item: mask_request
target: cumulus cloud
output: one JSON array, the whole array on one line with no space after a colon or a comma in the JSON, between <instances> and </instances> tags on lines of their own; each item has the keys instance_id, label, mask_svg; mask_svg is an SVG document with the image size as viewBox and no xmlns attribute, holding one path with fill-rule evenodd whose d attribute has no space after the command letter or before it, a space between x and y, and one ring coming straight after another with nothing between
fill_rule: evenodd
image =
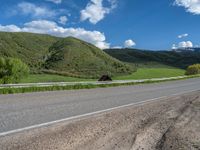
<instances>
[{"instance_id":1,"label":"cumulus cloud","mask_svg":"<svg viewBox=\"0 0 200 150\"><path fill-rule=\"evenodd\" d=\"M183 41L179 43L178 46L180 48L192 48L193 47L193 43L190 41Z\"/></svg>"},{"instance_id":2,"label":"cumulus cloud","mask_svg":"<svg viewBox=\"0 0 200 150\"><path fill-rule=\"evenodd\" d=\"M180 6L185 7L186 11L197 15L200 15L200 0L175 0L174 4L178 6Z\"/></svg>"},{"instance_id":3,"label":"cumulus cloud","mask_svg":"<svg viewBox=\"0 0 200 150\"><path fill-rule=\"evenodd\" d=\"M126 40L124 43L124 46L127 47L132 47L136 45L136 44L133 40L129 39L130 40Z\"/></svg>"},{"instance_id":4,"label":"cumulus cloud","mask_svg":"<svg viewBox=\"0 0 200 150\"><path fill-rule=\"evenodd\" d=\"M0 25L0 31L9 32L20 32L21 30L18 26L14 25L8 25L4 26Z\"/></svg>"},{"instance_id":5,"label":"cumulus cloud","mask_svg":"<svg viewBox=\"0 0 200 150\"><path fill-rule=\"evenodd\" d=\"M37 17L35 18L39 17L41 18L43 17L45 18L52 17L56 16L56 12L55 11L45 7L35 5L35 4L27 2L22 2L17 5L18 11L19 12L25 15L29 15L33 17Z\"/></svg>"},{"instance_id":6,"label":"cumulus cloud","mask_svg":"<svg viewBox=\"0 0 200 150\"><path fill-rule=\"evenodd\" d=\"M172 50L178 49L177 48L176 44L173 44L172 46Z\"/></svg>"},{"instance_id":7,"label":"cumulus cloud","mask_svg":"<svg viewBox=\"0 0 200 150\"><path fill-rule=\"evenodd\" d=\"M122 49L122 46L113 46L112 49Z\"/></svg>"},{"instance_id":8,"label":"cumulus cloud","mask_svg":"<svg viewBox=\"0 0 200 150\"><path fill-rule=\"evenodd\" d=\"M45 20L36 20L24 24L23 27L19 27L15 25L10 25L4 26L0 25L0 31L13 32L29 32L34 33L49 34L55 36L61 37L65 37L72 36L83 40L93 44L102 49L105 49L110 47L110 44L106 42L106 38L104 34L98 31L90 31L86 30L83 28L64 28L60 26L58 26L56 22Z\"/></svg>"},{"instance_id":9,"label":"cumulus cloud","mask_svg":"<svg viewBox=\"0 0 200 150\"><path fill-rule=\"evenodd\" d=\"M69 19L65 16L61 16L59 19L59 23L65 25L66 25L66 24L68 20Z\"/></svg>"},{"instance_id":10,"label":"cumulus cloud","mask_svg":"<svg viewBox=\"0 0 200 150\"><path fill-rule=\"evenodd\" d=\"M178 35L178 38L181 38L179 39L187 37L190 35L186 33L184 34Z\"/></svg>"},{"instance_id":11,"label":"cumulus cloud","mask_svg":"<svg viewBox=\"0 0 200 150\"><path fill-rule=\"evenodd\" d=\"M172 50L181 49L189 48L193 48L194 46L192 42L190 41L183 41L181 42L177 43L179 44L173 44L172 46Z\"/></svg>"},{"instance_id":12,"label":"cumulus cloud","mask_svg":"<svg viewBox=\"0 0 200 150\"><path fill-rule=\"evenodd\" d=\"M52 2L56 4L58 4L62 3L62 0L45 0L51 2Z\"/></svg>"},{"instance_id":13,"label":"cumulus cloud","mask_svg":"<svg viewBox=\"0 0 200 150\"><path fill-rule=\"evenodd\" d=\"M117 6L117 0L108 0L108 3L109 1L111 5L111 9L115 9Z\"/></svg>"},{"instance_id":14,"label":"cumulus cloud","mask_svg":"<svg viewBox=\"0 0 200 150\"><path fill-rule=\"evenodd\" d=\"M90 0L90 1L87 5L85 9L81 10L81 21L89 20L92 24L96 24L97 23L103 19L104 19L105 15L110 13L115 7L116 9L117 4L116 0L107 0L107 2L109 2L111 6L109 7L104 7L103 5L103 1L105 0Z\"/></svg>"}]
</instances>

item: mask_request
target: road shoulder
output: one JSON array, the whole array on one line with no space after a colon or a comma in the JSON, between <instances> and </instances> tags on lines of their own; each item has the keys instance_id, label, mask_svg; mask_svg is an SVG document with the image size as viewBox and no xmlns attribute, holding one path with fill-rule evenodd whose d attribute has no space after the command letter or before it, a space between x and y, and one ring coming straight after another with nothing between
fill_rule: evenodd
<instances>
[{"instance_id":1,"label":"road shoulder","mask_svg":"<svg viewBox=\"0 0 200 150\"><path fill-rule=\"evenodd\" d=\"M99 149L103 150L112 149L122 149L126 150L133 149L165 149L200 149L200 144L200 91L164 99L137 106L131 106L103 113L97 114L88 118L78 119L32 130L10 135L4 137L0 137L0 150L28 150L36 149L39 150L45 149L52 150L57 149L61 150L68 149L86 150L91 149Z\"/></svg>"}]
</instances>

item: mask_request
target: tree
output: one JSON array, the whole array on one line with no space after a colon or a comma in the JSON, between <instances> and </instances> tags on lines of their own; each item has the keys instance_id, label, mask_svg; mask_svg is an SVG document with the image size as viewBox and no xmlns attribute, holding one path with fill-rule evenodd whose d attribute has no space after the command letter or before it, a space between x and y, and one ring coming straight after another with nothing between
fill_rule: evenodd
<instances>
[{"instance_id":1,"label":"tree","mask_svg":"<svg viewBox=\"0 0 200 150\"><path fill-rule=\"evenodd\" d=\"M0 83L2 84L15 83L19 82L22 78L27 76L29 73L29 67L24 63L20 60L15 58L6 58L0 57Z\"/></svg>"},{"instance_id":2,"label":"tree","mask_svg":"<svg viewBox=\"0 0 200 150\"><path fill-rule=\"evenodd\" d=\"M190 66L189 66L186 71L186 75L193 75L200 74L200 64L195 64Z\"/></svg>"}]
</instances>

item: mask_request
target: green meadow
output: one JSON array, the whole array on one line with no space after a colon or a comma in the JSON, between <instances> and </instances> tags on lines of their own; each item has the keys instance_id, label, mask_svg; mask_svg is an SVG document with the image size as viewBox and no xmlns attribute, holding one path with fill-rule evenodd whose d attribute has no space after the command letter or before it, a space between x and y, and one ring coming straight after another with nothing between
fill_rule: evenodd
<instances>
[{"instance_id":1,"label":"green meadow","mask_svg":"<svg viewBox=\"0 0 200 150\"><path fill-rule=\"evenodd\" d=\"M180 76L184 75L185 71L186 70L174 68L139 68L138 70L130 75L124 76L119 76L112 78L115 80L123 80L142 79L148 79L154 78L173 77ZM89 79L70 77L58 75L44 74L32 74L25 78L20 81L20 83L31 83L50 82L70 82L89 81L94 81L99 79Z\"/></svg>"},{"instance_id":2,"label":"green meadow","mask_svg":"<svg viewBox=\"0 0 200 150\"><path fill-rule=\"evenodd\" d=\"M185 70L181 69L173 68L139 68L136 72L130 75L124 76L115 77L114 79L117 80L123 80L140 79L144 79L159 78L170 77L183 76L185 74Z\"/></svg>"}]
</instances>

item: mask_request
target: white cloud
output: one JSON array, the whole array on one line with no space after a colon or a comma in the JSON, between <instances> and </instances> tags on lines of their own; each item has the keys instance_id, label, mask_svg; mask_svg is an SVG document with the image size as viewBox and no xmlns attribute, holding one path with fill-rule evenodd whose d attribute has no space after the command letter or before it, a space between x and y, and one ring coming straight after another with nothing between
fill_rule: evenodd
<instances>
[{"instance_id":1,"label":"white cloud","mask_svg":"<svg viewBox=\"0 0 200 150\"><path fill-rule=\"evenodd\" d=\"M126 40L124 43L124 46L127 47L132 47L136 45L136 44L133 40L129 39L130 40Z\"/></svg>"},{"instance_id":2,"label":"white cloud","mask_svg":"<svg viewBox=\"0 0 200 150\"><path fill-rule=\"evenodd\" d=\"M110 44L106 42L106 38L104 34L98 31L90 31L86 30L83 28L64 28L60 26L58 26L56 22L45 20L35 20L37 21L32 21L24 24L23 28L22 26L21 28L15 25L10 25L4 26L0 25L0 31L13 32L30 32L35 33L48 34L60 37L65 37L72 36L83 40L91 43L102 49L105 49L110 47Z\"/></svg>"},{"instance_id":3,"label":"white cloud","mask_svg":"<svg viewBox=\"0 0 200 150\"><path fill-rule=\"evenodd\" d=\"M62 3L62 0L45 0L51 2L52 2L56 4L58 4Z\"/></svg>"},{"instance_id":4,"label":"white cloud","mask_svg":"<svg viewBox=\"0 0 200 150\"><path fill-rule=\"evenodd\" d=\"M177 43L179 44L173 44L172 46L172 50L181 49L189 48L193 48L194 46L192 42L190 41L183 41L181 42Z\"/></svg>"},{"instance_id":5,"label":"white cloud","mask_svg":"<svg viewBox=\"0 0 200 150\"><path fill-rule=\"evenodd\" d=\"M88 19L92 24L96 24L97 23L103 19L104 19L105 15L110 13L115 7L116 9L117 4L116 0L107 0L110 4L112 6L108 7L104 7L103 5L103 1L105 0L90 0L90 1L87 5L85 9L81 10L81 21L84 21Z\"/></svg>"},{"instance_id":6,"label":"white cloud","mask_svg":"<svg viewBox=\"0 0 200 150\"><path fill-rule=\"evenodd\" d=\"M4 26L0 25L0 31L9 32L19 32L22 30L20 28L15 25L8 25Z\"/></svg>"},{"instance_id":7,"label":"white cloud","mask_svg":"<svg viewBox=\"0 0 200 150\"><path fill-rule=\"evenodd\" d=\"M65 16L61 16L59 19L59 23L65 25L66 25L66 24L68 20L69 19Z\"/></svg>"},{"instance_id":8,"label":"white cloud","mask_svg":"<svg viewBox=\"0 0 200 150\"><path fill-rule=\"evenodd\" d=\"M21 31L24 32L40 33L45 33L49 34L50 33L54 33L52 32L58 28L58 27L56 23L52 21L42 20L35 20L37 21L32 21L24 24L24 27L21 28Z\"/></svg>"},{"instance_id":9,"label":"white cloud","mask_svg":"<svg viewBox=\"0 0 200 150\"><path fill-rule=\"evenodd\" d=\"M200 0L175 0L174 4L178 6L180 6L185 7L186 11L197 15L200 15Z\"/></svg>"},{"instance_id":10,"label":"white cloud","mask_svg":"<svg viewBox=\"0 0 200 150\"><path fill-rule=\"evenodd\" d=\"M23 3L19 3L17 7L18 7L18 11L23 14L25 15L29 15L33 17L41 17L39 18L43 17L45 18L52 17L56 16L56 12L48 8L40 6L35 6L37 5L27 2L21 2Z\"/></svg>"},{"instance_id":11,"label":"white cloud","mask_svg":"<svg viewBox=\"0 0 200 150\"><path fill-rule=\"evenodd\" d=\"M173 44L172 46L172 50L178 49L177 48L176 44Z\"/></svg>"},{"instance_id":12,"label":"white cloud","mask_svg":"<svg viewBox=\"0 0 200 150\"><path fill-rule=\"evenodd\" d=\"M180 39L186 37L188 37L190 35L186 33L184 34L178 35L178 39L179 37Z\"/></svg>"},{"instance_id":13,"label":"white cloud","mask_svg":"<svg viewBox=\"0 0 200 150\"><path fill-rule=\"evenodd\" d=\"M111 5L111 9L115 9L117 6L117 0L108 0L108 3L109 1Z\"/></svg>"},{"instance_id":14,"label":"white cloud","mask_svg":"<svg viewBox=\"0 0 200 150\"><path fill-rule=\"evenodd\" d=\"M178 46L180 48L192 48L193 47L193 43L190 41L183 41L179 43Z\"/></svg>"},{"instance_id":15,"label":"white cloud","mask_svg":"<svg viewBox=\"0 0 200 150\"><path fill-rule=\"evenodd\" d=\"M115 46L113 47L111 48L113 49L122 49L122 46Z\"/></svg>"}]
</instances>

